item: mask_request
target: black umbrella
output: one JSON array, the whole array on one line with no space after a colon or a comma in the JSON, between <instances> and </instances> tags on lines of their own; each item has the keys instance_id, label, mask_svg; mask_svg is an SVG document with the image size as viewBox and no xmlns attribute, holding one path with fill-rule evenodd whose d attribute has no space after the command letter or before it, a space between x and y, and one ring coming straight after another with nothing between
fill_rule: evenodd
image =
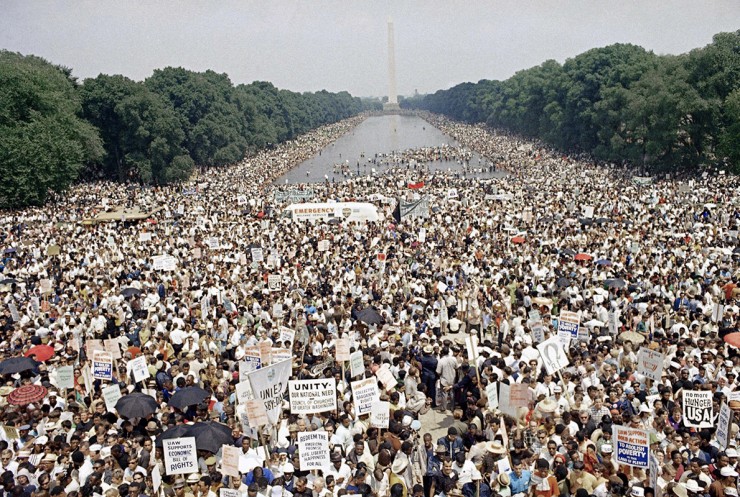
<instances>
[{"instance_id":1,"label":"black umbrella","mask_svg":"<svg viewBox=\"0 0 740 497\"><path fill-rule=\"evenodd\" d=\"M13 374L18 373L36 368L38 363L29 357L13 357L8 359L7 359L0 363L0 374Z\"/></svg>"},{"instance_id":2,"label":"black umbrella","mask_svg":"<svg viewBox=\"0 0 740 497\"><path fill-rule=\"evenodd\" d=\"M617 279L609 279L605 280L605 283L604 283L607 288L623 288L627 285L626 281L620 278L615 278Z\"/></svg>"},{"instance_id":3,"label":"black umbrella","mask_svg":"<svg viewBox=\"0 0 740 497\"><path fill-rule=\"evenodd\" d=\"M185 408L189 406L196 405L209 398L210 398L210 394L202 388L195 386L184 388L178 391L172 396L168 402L170 406L180 409Z\"/></svg>"},{"instance_id":4,"label":"black umbrella","mask_svg":"<svg viewBox=\"0 0 740 497\"><path fill-rule=\"evenodd\" d=\"M16 283L16 280L11 278L6 278L8 279L0 280L0 285L8 285Z\"/></svg>"},{"instance_id":5,"label":"black umbrella","mask_svg":"<svg viewBox=\"0 0 740 497\"><path fill-rule=\"evenodd\" d=\"M580 218L579 221L582 225L592 225L594 222L595 221L591 218Z\"/></svg>"},{"instance_id":6,"label":"black umbrella","mask_svg":"<svg viewBox=\"0 0 740 497\"><path fill-rule=\"evenodd\" d=\"M129 419L138 418L143 418L157 411L159 406L156 400L149 395L138 392L134 392L130 394L122 396L116 403L115 408L119 415L123 416Z\"/></svg>"},{"instance_id":7,"label":"black umbrella","mask_svg":"<svg viewBox=\"0 0 740 497\"><path fill-rule=\"evenodd\" d=\"M737 246L733 251L734 254L740 254L740 246Z\"/></svg>"},{"instance_id":8,"label":"black umbrella","mask_svg":"<svg viewBox=\"0 0 740 497\"><path fill-rule=\"evenodd\" d=\"M363 322L369 325L374 324L381 324L383 321L383 319L376 309L368 307L358 312L357 316L359 321Z\"/></svg>"},{"instance_id":9,"label":"black umbrella","mask_svg":"<svg viewBox=\"0 0 740 497\"><path fill-rule=\"evenodd\" d=\"M155 446L159 447L163 447L163 440L178 438L185 436L187 432L190 428L190 425L184 424L179 424L166 430L155 438Z\"/></svg>"},{"instance_id":10,"label":"black umbrella","mask_svg":"<svg viewBox=\"0 0 740 497\"><path fill-rule=\"evenodd\" d=\"M142 291L139 289L132 287L127 287L129 288L124 288L121 292L121 293L124 297L137 296L141 295Z\"/></svg>"},{"instance_id":11,"label":"black umbrella","mask_svg":"<svg viewBox=\"0 0 740 497\"><path fill-rule=\"evenodd\" d=\"M566 287L570 285L570 281L568 278L562 277L556 281L556 285L559 287Z\"/></svg>"},{"instance_id":12,"label":"black umbrella","mask_svg":"<svg viewBox=\"0 0 740 497\"><path fill-rule=\"evenodd\" d=\"M215 454L221 449L222 445L233 445L234 441L231 428L218 422L209 421L211 422L197 422L190 426L184 436L190 436L195 437L197 450L205 450Z\"/></svg>"},{"instance_id":13,"label":"black umbrella","mask_svg":"<svg viewBox=\"0 0 740 497\"><path fill-rule=\"evenodd\" d=\"M16 248L12 248L12 247L4 250L5 255L6 254L14 253L18 250Z\"/></svg>"},{"instance_id":14,"label":"black umbrella","mask_svg":"<svg viewBox=\"0 0 740 497\"><path fill-rule=\"evenodd\" d=\"M608 218L600 217L601 218L596 218L594 222L597 224L604 224L612 221Z\"/></svg>"},{"instance_id":15,"label":"black umbrella","mask_svg":"<svg viewBox=\"0 0 740 497\"><path fill-rule=\"evenodd\" d=\"M573 250L569 248L567 248L560 251L561 255L570 256L575 256L576 254L577 253Z\"/></svg>"}]
</instances>

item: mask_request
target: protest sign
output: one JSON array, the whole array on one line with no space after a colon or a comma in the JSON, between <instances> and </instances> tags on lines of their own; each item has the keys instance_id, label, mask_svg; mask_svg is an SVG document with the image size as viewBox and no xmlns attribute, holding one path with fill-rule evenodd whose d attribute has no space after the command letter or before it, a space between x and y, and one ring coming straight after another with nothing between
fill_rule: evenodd
<instances>
[{"instance_id":1,"label":"protest sign","mask_svg":"<svg viewBox=\"0 0 740 497\"><path fill-rule=\"evenodd\" d=\"M105 350L110 353L113 359L121 359L122 357L118 339L109 339L103 341L103 345Z\"/></svg>"},{"instance_id":2,"label":"protest sign","mask_svg":"<svg viewBox=\"0 0 740 497\"><path fill-rule=\"evenodd\" d=\"M251 254L253 262L257 262L258 263L263 261L264 259L263 249L260 247L254 247L256 248L251 248Z\"/></svg>"},{"instance_id":3,"label":"protest sign","mask_svg":"<svg viewBox=\"0 0 740 497\"><path fill-rule=\"evenodd\" d=\"M350 371L351 377L355 377L361 375L365 372L364 359L362 350L358 350L350 354Z\"/></svg>"},{"instance_id":4,"label":"protest sign","mask_svg":"<svg viewBox=\"0 0 740 497\"><path fill-rule=\"evenodd\" d=\"M61 366L56 369L56 375L57 387L61 389L74 388L74 378L73 373L74 369L73 366Z\"/></svg>"},{"instance_id":5,"label":"protest sign","mask_svg":"<svg viewBox=\"0 0 740 497\"><path fill-rule=\"evenodd\" d=\"M290 380L288 387L290 403L290 409L292 414L302 414L328 412L336 410L336 381L333 377L329 379L320 379Z\"/></svg>"},{"instance_id":6,"label":"protest sign","mask_svg":"<svg viewBox=\"0 0 740 497\"><path fill-rule=\"evenodd\" d=\"M10 440L16 440L20 438L17 428L13 426L4 425L3 427L6 438Z\"/></svg>"},{"instance_id":7,"label":"protest sign","mask_svg":"<svg viewBox=\"0 0 740 497\"><path fill-rule=\"evenodd\" d=\"M279 340L285 345L289 344L287 343L293 344L295 340L295 330L293 330L284 326L279 327L280 335Z\"/></svg>"},{"instance_id":8,"label":"protest sign","mask_svg":"<svg viewBox=\"0 0 740 497\"><path fill-rule=\"evenodd\" d=\"M288 385L288 380L291 373L291 360L285 360L256 370L247 375L251 384L254 397L261 400L264 404L270 424L276 424L279 420L282 403L282 398Z\"/></svg>"},{"instance_id":9,"label":"protest sign","mask_svg":"<svg viewBox=\"0 0 740 497\"><path fill-rule=\"evenodd\" d=\"M215 250L219 249L220 245L219 239L216 237L209 237L207 242L209 249L214 250Z\"/></svg>"},{"instance_id":10,"label":"protest sign","mask_svg":"<svg viewBox=\"0 0 740 497\"><path fill-rule=\"evenodd\" d=\"M647 468L649 464L649 434L646 430L633 429L615 424L613 427L614 431L613 437L616 445L615 451L617 462L634 467Z\"/></svg>"},{"instance_id":11,"label":"protest sign","mask_svg":"<svg viewBox=\"0 0 740 497\"><path fill-rule=\"evenodd\" d=\"M517 409L512 405L510 400L511 396L511 385L504 383L499 383L499 409L505 414L507 414L513 417L517 417Z\"/></svg>"},{"instance_id":12,"label":"protest sign","mask_svg":"<svg viewBox=\"0 0 740 497\"><path fill-rule=\"evenodd\" d=\"M476 359L478 356L478 347L477 349L478 341L478 337L474 335L469 335L465 337L465 342L467 354L467 359L471 361Z\"/></svg>"},{"instance_id":13,"label":"protest sign","mask_svg":"<svg viewBox=\"0 0 740 497\"><path fill-rule=\"evenodd\" d=\"M733 416L732 411L727 403L723 402L720 408L720 411L717 423L716 438L718 443L723 450L728 447L731 433L730 430Z\"/></svg>"},{"instance_id":14,"label":"protest sign","mask_svg":"<svg viewBox=\"0 0 740 497\"><path fill-rule=\"evenodd\" d=\"M239 491L235 489L232 489L223 487L219 489L219 497L240 497L241 495Z\"/></svg>"},{"instance_id":15,"label":"protest sign","mask_svg":"<svg viewBox=\"0 0 740 497\"><path fill-rule=\"evenodd\" d=\"M272 361L272 340L264 340L258 343L259 352L261 360L261 364L264 366L270 365Z\"/></svg>"},{"instance_id":16,"label":"protest sign","mask_svg":"<svg viewBox=\"0 0 740 497\"><path fill-rule=\"evenodd\" d=\"M390 391L395 387L398 382L390 369L386 366L387 367L380 367L375 373L376 378L382 384L386 391Z\"/></svg>"},{"instance_id":17,"label":"protest sign","mask_svg":"<svg viewBox=\"0 0 740 497\"><path fill-rule=\"evenodd\" d=\"M499 404L498 393L498 382L491 382L486 385L485 391L488 400L488 404L489 408L494 410L498 408Z\"/></svg>"},{"instance_id":18,"label":"protest sign","mask_svg":"<svg viewBox=\"0 0 740 497\"><path fill-rule=\"evenodd\" d=\"M701 391L683 390L682 404L683 410L683 417L685 426L701 428L708 427L713 427L713 412L712 391Z\"/></svg>"},{"instance_id":19,"label":"protest sign","mask_svg":"<svg viewBox=\"0 0 740 497\"><path fill-rule=\"evenodd\" d=\"M263 402L257 399L250 399L245 402L246 410L250 425L254 427L263 426L271 423L264 404Z\"/></svg>"},{"instance_id":20,"label":"protest sign","mask_svg":"<svg viewBox=\"0 0 740 497\"><path fill-rule=\"evenodd\" d=\"M163 440L163 447L165 466L165 475L172 475L194 473L198 471L198 467L196 445L194 437L182 437L178 438Z\"/></svg>"},{"instance_id":21,"label":"protest sign","mask_svg":"<svg viewBox=\"0 0 740 497\"><path fill-rule=\"evenodd\" d=\"M330 240L326 239L321 239L323 240L319 240L317 244L317 248L319 252L325 252L329 250L330 246Z\"/></svg>"},{"instance_id":22,"label":"protest sign","mask_svg":"<svg viewBox=\"0 0 740 497\"><path fill-rule=\"evenodd\" d=\"M268 278L268 289L271 291L280 291L281 289L281 282L282 280L280 275L269 275Z\"/></svg>"},{"instance_id":23,"label":"protest sign","mask_svg":"<svg viewBox=\"0 0 740 497\"><path fill-rule=\"evenodd\" d=\"M576 313L564 310L560 312L558 323L558 332L569 333L572 339L578 339L580 324L580 316Z\"/></svg>"},{"instance_id":24,"label":"protest sign","mask_svg":"<svg viewBox=\"0 0 740 497\"><path fill-rule=\"evenodd\" d=\"M390 413L389 415L390 403L388 402L380 401L373 404L371 409L370 418L370 427L383 428L387 429L389 427L389 423Z\"/></svg>"},{"instance_id":25,"label":"protest sign","mask_svg":"<svg viewBox=\"0 0 740 497\"><path fill-rule=\"evenodd\" d=\"M250 382L247 379L236 384L235 388L237 403L240 404L246 404L247 401L254 398Z\"/></svg>"},{"instance_id":26,"label":"protest sign","mask_svg":"<svg viewBox=\"0 0 740 497\"><path fill-rule=\"evenodd\" d=\"M261 367L261 360L258 348L247 348L247 354L243 359L243 360L239 362L239 381L246 381L249 373Z\"/></svg>"},{"instance_id":27,"label":"protest sign","mask_svg":"<svg viewBox=\"0 0 740 497\"><path fill-rule=\"evenodd\" d=\"M339 338L335 340L335 360L339 362L344 362L350 360L350 350L349 339L345 338Z\"/></svg>"},{"instance_id":28,"label":"protest sign","mask_svg":"<svg viewBox=\"0 0 740 497\"><path fill-rule=\"evenodd\" d=\"M20 322L21 318L21 317L15 303L11 302L7 304L7 306L11 313L11 318L12 318L14 322Z\"/></svg>"},{"instance_id":29,"label":"protest sign","mask_svg":"<svg viewBox=\"0 0 740 497\"><path fill-rule=\"evenodd\" d=\"M134 377L134 381L137 382L143 381L147 379L151 376L148 367L145 356L141 355L142 356L137 357L129 362L130 367Z\"/></svg>"},{"instance_id":30,"label":"protest sign","mask_svg":"<svg viewBox=\"0 0 740 497\"><path fill-rule=\"evenodd\" d=\"M530 393L528 384L524 383L514 383L510 385L510 402L513 407L528 407L530 399Z\"/></svg>"},{"instance_id":31,"label":"protest sign","mask_svg":"<svg viewBox=\"0 0 740 497\"><path fill-rule=\"evenodd\" d=\"M283 347L271 347L271 362L276 363L285 360L292 360L293 355L290 349Z\"/></svg>"},{"instance_id":32,"label":"protest sign","mask_svg":"<svg viewBox=\"0 0 740 497\"><path fill-rule=\"evenodd\" d=\"M543 323L540 319L531 323L531 336L534 344L542 343L545 339L545 335Z\"/></svg>"},{"instance_id":33,"label":"protest sign","mask_svg":"<svg viewBox=\"0 0 740 497\"><path fill-rule=\"evenodd\" d=\"M108 411L113 411L117 402L122 396L119 384L115 384L109 386L102 389L102 392L105 404Z\"/></svg>"},{"instance_id":34,"label":"protest sign","mask_svg":"<svg viewBox=\"0 0 740 497\"><path fill-rule=\"evenodd\" d=\"M92 377L95 379L112 380L113 368L113 359L111 353L106 351L96 350L93 352L92 369Z\"/></svg>"},{"instance_id":35,"label":"protest sign","mask_svg":"<svg viewBox=\"0 0 740 497\"><path fill-rule=\"evenodd\" d=\"M152 234L149 232L143 232L139 233L139 242L147 242L151 241L152 237Z\"/></svg>"},{"instance_id":36,"label":"protest sign","mask_svg":"<svg viewBox=\"0 0 740 497\"><path fill-rule=\"evenodd\" d=\"M562 369L568 366L569 362L562 345L558 337L551 337L551 338L537 345L537 347L546 369L549 374L555 374Z\"/></svg>"},{"instance_id":37,"label":"protest sign","mask_svg":"<svg viewBox=\"0 0 740 497\"><path fill-rule=\"evenodd\" d=\"M155 465L152 469L151 478L152 476L152 484L154 488L154 489L156 493L159 489L161 485L162 481L161 473L158 465Z\"/></svg>"},{"instance_id":38,"label":"protest sign","mask_svg":"<svg viewBox=\"0 0 740 497\"><path fill-rule=\"evenodd\" d=\"M608 313L608 328L610 334L615 335L618 333L620 320L620 314L619 310L613 310Z\"/></svg>"},{"instance_id":39,"label":"protest sign","mask_svg":"<svg viewBox=\"0 0 740 497\"><path fill-rule=\"evenodd\" d=\"M239 470L239 460L241 453L241 449L231 445L222 445L221 473L225 475L239 478L241 476Z\"/></svg>"},{"instance_id":40,"label":"protest sign","mask_svg":"<svg viewBox=\"0 0 740 497\"><path fill-rule=\"evenodd\" d=\"M324 469L330 466L330 457L328 433L317 431L315 432L298 432L298 441L299 465L301 471L308 471L316 469Z\"/></svg>"},{"instance_id":41,"label":"protest sign","mask_svg":"<svg viewBox=\"0 0 740 497\"><path fill-rule=\"evenodd\" d=\"M660 381L664 363L665 355L661 353L642 346L637 354L637 372L654 381Z\"/></svg>"},{"instance_id":42,"label":"protest sign","mask_svg":"<svg viewBox=\"0 0 740 497\"><path fill-rule=\"evenodd\" d=\"M370 413L372 408L372 404L379 401L379 392L377 384L377 379L373 377L353 382L351 382L352 395L355 407L356 415L359 416Z\"/></svg>"}]
</instances>

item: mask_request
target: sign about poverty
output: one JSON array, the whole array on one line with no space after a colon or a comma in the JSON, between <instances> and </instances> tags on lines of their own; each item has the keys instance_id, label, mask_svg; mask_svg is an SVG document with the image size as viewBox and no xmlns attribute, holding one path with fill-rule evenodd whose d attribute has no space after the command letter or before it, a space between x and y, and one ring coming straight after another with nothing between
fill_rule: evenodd
<instances>
[{"instance_id":1,"label":"sign about poverty","mask_svg":"<svg viewBox=\"0 0 740 497\"><path fill-rule=\"evenodd\" d=\"M336 410L336 380L332 378L330 379L322 379L290 380L288 388L290 401L291 414L302 414L328 412Z\"/></svg>"},{"instance_id":2,"label":"sign about poverty","mask_svg":"<svg viewBox=\"0 0 740 497\"><path fill-rule=\"evenodd\" d=\"M111 353L106 351L97 350L93 352L92 371L93 379L112 380L113 364L113 359Z\"/></svg>"},{"instance_id":3,"label":"sign about poverty","mask_svg":"<svg viewBox=\"0 0 740 497\"><path fill-rule=\"evenodd\" d=\"M720 408L720 411L717 423L716 438L718 443L724 451L726 449L729 443L731 420L732 422L732 411L727 403L723 402Z\"/></svg>"},{"instance_id":4,"label":"sign about poverty","mask_svg":"<svg viewBox=\"0 0 740 497\"><path fill-rule=\"evenodd\" d=\"M282 404L282 398L288 385L288 380L291 373L291 360L285 360L251 372L248 377L251 384L254 397L263 401L269 420L271 424L276 424L279 420Z\"/></svg>"},{"instance_id":5,"label":"sign about poverty","mask_svg":"<svg viewBox=\"0 0 740 497\"><path fill-rule=\"evenodd\" d=\"M563 349L563 346L558 337L552 337L536 346L542 358L547 371L550 374L555 374L562 369L568 366L569 362L567 357Z\"/></svg>"},{"instance_id":6,"label":"sign about poverty","mask_svg":"<svg viewBox=\"0 0 740 497\"><path fill-rule=\"evenodd\" d=\"M198 471L196 445L194 437L182 437L173 439L163 440L163 447L165 466L165 474L172 475L194 473Z\"/></svg>"},{"instance_id":7,"label":"sign about poverty","mask_svg":"<svg viewBox=\"0 0 740 497\"><path fill-rule=\"evenodd\" d=\"M560 312L558 324L558 330L564 334L567 333L571 336L571 339L578 339L578 335L580 326L580 316L576 313L564 310Z\"/></svg>"},{"instance_id":8,"label":"sign about poverty","mask_svg":"<svg viewBox=\"0 0 740 497\"><path fill-rule=\"evenodd\" d=\"M701 428L708 427L712 427L713 412L712 391L699 391L683 390L682 406L683 408L683 417L685 426Z\"/></svg>"},{"instance_id":9,"label":"sign about poverty","mask_svg":"<svg viewBox=\"0 0 740 497\"><path fill-rule=\"evenodd\" d=\"M354 402L356 415L359 416L371 413L373 403L378 402L380 397L376 378L372 377L363 380L352 382L351 383L352 394Z\"/></svg>"},{"instance_id":10,"label":"sign about poverty","mask_svg":"<svg viewBox=\"0 0 740 497\"><path fill-rule=\"evenodd\" d=\"M614 425L614 438L616 445L616 456L618 463L641 468L647 468L649 464L649 435L647 431Z\"/></svg>"},{"instance_id":11,"label":"sign about poverty","mask_svg":"<svg viewBox=\"0 0 740 497\"><path fill-rule=\"evenodd\" d=\"M654 381L660 381L664 363L665 355L659 352L641 346L637 356L637 372Z\"/></svg>"},{"instance_id":12,"label":"sign about poverty","mask_svg":"<svg viewBox=\"0 0 740 497\"><path fill-rule=\"evenodd\" d=\"M330 457L328 433L316 431L317 432L302 432L298 433L299 466L301 471L307 471L327 468L330 464Z\"/></svg>"}]
</instances>

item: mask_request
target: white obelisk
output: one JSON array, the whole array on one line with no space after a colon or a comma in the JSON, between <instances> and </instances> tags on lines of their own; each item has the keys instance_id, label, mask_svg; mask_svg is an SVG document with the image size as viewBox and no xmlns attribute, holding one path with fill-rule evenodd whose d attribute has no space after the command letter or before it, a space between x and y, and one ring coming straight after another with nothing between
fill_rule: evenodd
<instances>
[{"instance_id":1,"label":"white obelisk","mask_svg":"<svg viewBox=\"0 0 740 497\"><path fill-rule=\"evenodd\" d=\"M400 109L397 98L396 80L395 57L394 34L394 25L393 21L390 17L388 20L388 68L389 86L388 101L384 106L384 110L389 111L399 110Z\"/></svg>"}]
</instances>

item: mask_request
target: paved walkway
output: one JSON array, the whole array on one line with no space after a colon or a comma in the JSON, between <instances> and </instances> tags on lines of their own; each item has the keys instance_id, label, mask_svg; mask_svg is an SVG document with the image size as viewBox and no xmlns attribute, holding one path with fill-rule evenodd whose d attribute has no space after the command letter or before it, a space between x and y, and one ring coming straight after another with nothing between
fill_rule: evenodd
<instances>
[{"instance_id":1,"label":"paved walkway","mask_svg":"<svg viewBox=\"0 0 740 497\"><path fill-rule=\"evenodd\" d=\"M422 436L426 433L430 433L434 444L437 440L447 434L447 428L452 424L453 418L450 411L443 413L438 412L431 408L426 414L420 416L421 427L420 434Z\"/></svg>"}]
</instances>

